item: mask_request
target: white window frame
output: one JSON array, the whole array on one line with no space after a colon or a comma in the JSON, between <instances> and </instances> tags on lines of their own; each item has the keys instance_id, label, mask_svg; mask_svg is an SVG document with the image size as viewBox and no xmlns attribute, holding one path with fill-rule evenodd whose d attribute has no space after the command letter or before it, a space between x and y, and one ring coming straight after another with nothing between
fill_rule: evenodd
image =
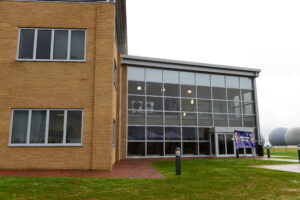
<instances>
[{"instance_id":1,"label":"white window frame","mask_svg":"<svg viewBox=\"0 0 300 200\"><path fill-rule=\"evenodd\" d=\"M82 109L12 109L11 112L11 119L10 130L9 141L8 146L20 147L27 146L35 147L52 146L83 146L83 128L84 122L83 124L84 116L84 110ZM31 119L32 111L46 111L46 116L45 137L45 142L43 143L30 143L30 137ZM28 111L28 124L26 136L26 143L13 143L11 142L12 136L12 131L14 115L14 111L18 111L19 110ZM63 136L63 142L61 143L48 143L49 125L49 121L50 111L64 111L64 115ZM82 113L81 126L81 142L79 143L66 143L67 127L67 115L68 111L81 111Z\"/></svg>"},{"instance_id":2,"label":"white window frame","mask_svg":"<svg viewBox=\"0 0 300 200\"><path fill-rule=\"evenodd\" d=\"M87 30L85 29L61 29L43 28L19 28L18 38L17 51L16 60L19 61L41 61L50 62L48 61L55 62L86 62L86 52ZM20 43L21 31L26 29L30 29L35 31L34 37L33 58L31 59L27 59L19 58ZM36 59L37 42L38 32L40 30L46 30L51 31L51 42L50 55L50 59ZM68 31L68 42L67 55L67 59L53 59L54 45L55 31L57 31L58 30L63 30ZM84 54L84 59L80 60L78 60L70 59L71 47L71 32L73 31L84 31L85 35Z\"/></svg>"}]
</instances>

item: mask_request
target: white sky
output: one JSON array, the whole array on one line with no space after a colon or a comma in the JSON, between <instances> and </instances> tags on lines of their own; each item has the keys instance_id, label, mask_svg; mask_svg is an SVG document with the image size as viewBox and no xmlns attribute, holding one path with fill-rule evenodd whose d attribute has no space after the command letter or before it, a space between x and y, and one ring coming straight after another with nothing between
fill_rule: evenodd
<instances>
[{"instance_id":1,"label":"white sky","mask_svg":"<svg viewBox=\"0 0 300 200\"><path fill-rule=\"evenodd\" d=\"M134 55L181 60L255 68L260 68L262 72L257 80L260 119L262 134L267 135L274 128L283 126L289 128L300 125L299 113L300 109L300 60L300 0L294 0L167 0L127 0L128 39L130 55Z\"/></svg>"}]
</instances>

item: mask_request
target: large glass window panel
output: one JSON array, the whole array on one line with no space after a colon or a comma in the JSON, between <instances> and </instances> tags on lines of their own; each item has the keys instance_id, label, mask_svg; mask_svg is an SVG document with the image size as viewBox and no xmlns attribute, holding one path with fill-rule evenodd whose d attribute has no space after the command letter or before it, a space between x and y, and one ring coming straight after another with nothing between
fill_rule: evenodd
<instances>
[{"instance_id":1,"label":"large glass window panel","mask_svg":"<svg viewBox=\"0 0 300 200\"><path fill-rule=\"evenodd\" d=\"M180 111L180 99L178 98L165 98L164 101L164 105L166 106L163 108L167 111Z\"/></svg>"},{"instance_id":2,"label":"large glass window panel","mask_svg":"<svg viewBox=\"0 0 300 200\"><path fill-rule=\"evenodd\" d=\"M254 103L243 102L242 105L243 103L243 114L255 114Z\"/></svg>"},{"instance_id":3,"label":"large glass window panel","mask_svg":"<svg viewBox=\"0 0 300 200\"><path fill-rule=\"evenodd\" d=\"M141 111L136 111L132 110L134 111L128 111L128 124L133 125L144 125L145 123L145 112Z\"/></svg>"},{"instance_id":4,"label":"large glass window panel","mask_svg":"<svg viewBox=\"0 0 300 200\"><path fill-rule=\"evenodd\" d=\"M246 154L251 155L252 153L252 148L246 148Z\"/></svg>"},{"instance_id":5,"label":"large glass window panel","mask_svg":"<svg viewBox=\"0 0 300 200\"><path fill-rule=\"evenodd\" d=\"M245 101L254 101L253 90L247 90L243 89L241 90L242 96L242 100Z\"/></svg>"},{"instance_id":6,"label":"large glass window panel","mask_svg":"<svg viewBox=\"0 0 300 200\"><path fill-rule=\"evenodd\" d=\"M168 155L174 155L175 153L175 151L177 147L181 148L181 143L179 142L166 142L165 145L165 154Z\"/></svg>"},{"instance_id":7,"label":"large glass window panel","mask_svg":"<svg viewBox=\"0 0 300 200\"><path fill-rule=\"evenodd\" d=\"M227 102L225 101L213 101L213 112L216 113L227 113Z\"/></svg>"},{"instance_id":8,"label":"large glass window panel","mask_svg":"<svg viewBox=\"0 0 300 200\"><path fill-rule=\"evenodd\" d=\"M177 84L169 84L165 83L164 86L164 96L180 97L179 90L179 85Z\"/></svg>"},{"instance_id":9,"label":"large glass window panel","mask_svg":"<svg viewBox=\"0 0 300 200\"><path fill-rule=\"evenodd\" d=\"M183 127L182 130L182 140L197 140L197 128L193 127Z\"/></svg>"},{"instance_id":10,"label":"large glass window panel","mask_svg":"<svg viewBox=\"0 0 300 200\"><path fill-rule=\"evenodd\" d=\"M129 157L132 156L145 156L145 143L143 142L128 142L127 154Z\"/></svg>"},{"instance_id":11,"label":"large glass window panel","mask_svg":"<svg viewBox=\"0 0 300 200\"><path fill-rule=\"evenodd\" d=\"M160 96L162 96L163 92L163 84L161 83L147 82L146 87L147 85L146 91L147 95Z\"/></svg>"},{"instance_id":12,"label":"large glass window panel","mask_svg":"<svg viewBox=\"0 0 300 200\"><path fill-rule=\"evenodd\" d=\"M211 99L211 87L203 86L197 86L197 96L198 98Z\"/></svg>"},{"instance_id":13,"label":"large glass window panel","mask_svg":"<svg viewBox=\"0 0 300 200\"><path fill-rule=\"evenodd\" d=\"M52 110L54 111L50 111L49 122L49 128L48 139L48 143L62 143L63 141L63 137L64 119L64 111L62 110L56 110L58 111Z\"/></svg>"},{"instance_id":14,"label":"large glass window panel","mask_svg":"<svg viewBox=\"0 0 300 200\"><path fill-rule=\"evenodd\" d=\"M147 145L147 156L163 156L164 152L163 154L164 151L163 149L164 147L164 146L162 142L148 142Z\"/></svg>"},{"instance_id":15,"label":"large glass window panel","mask_svg":"<svg viewBox=\"0 0 300 200\"><path fill-rule=\"evenodd\" d=\"M145 70L144 68L132 67L128 67L128 80L141 81L145 81Z\"/></svg>"},{"instance_id":16,"label":"large glass window panel","mask_svg":"<svg viewBox=\"0 0 300 200\"><path fill-rule=\"evenodd\" d=\"M180 82L181 84L190 85L195 85L195 74L191 72L180 72Z\"/></svg>"},{"instance_id":17,"label":"large glass window panel","mask_svg":"<svg viewBox=\"0 0 300 200\"><path fill-rule=\"evenodd\" d=\"M145 127L143 126L128 126L128 138L126 139L131 140L145 140Z\"/></svg>"},{"instance_id":18,"label":"large glass window panel","mask_svg":"<svg viewBox=\"0 0 300 200\"><path fill-rule=\"evenodd\" d=\"M210 75L208 74L196 73L196 85L201 86L206 86L210 87L211 86Z\"/></svg>"},{"instance_id":19,"label":"large glass window panel","mask_svg":"<svg viewBox=\"0 0 300 200\"><path fill-rule=\"evenodd\" d=\"M131 94L145 95L145 82L137 81L128 81L128 93Z\"/></svg>"},{"instance_id":20,"label":"large glass window panel","mask_svg":"<svg viewBox=\"0 0 300 200\"><path fill-rule=\"evenodd\" d=\"M179 72L175 71L165 70L163 72L163 79L164 83L170 83L179 84Z\"/></svg>"},{"instance_id":21,"label":"large glass window panel","mask_svg":"<svg viewBox=\"0 0 300 200\"><path fill-rule=\"evenodd\" d=\"M198 113L198 126L213 126L212 114L202 113Z\"/></svg>"},{"instance_id":22,"label":"large glass window panel","mask_svg":"<svg viewBox=\"0 0 300 200\"><path fill-rule=\"evenodd\" d=\"M198 128L199 140L209 140L209 136L210 132L209 133L209 128Z\"/></svg>"},{"instance_id":23,"label":"large glass window panel","mask_svg":"<svg viewBox=\"0 0 300 200\"><path fill-rule=\"evenodd\" d=\"M182 125L185 126L197 126L197 114L195 113L190 113L182 112Z\"/></svg>"},{"instance_id":24,"label":"large glass window panel","mask_svg":"<svg viewBox=\"0 0 300 200\"><path fill-rule=\"evenodd\" d=\"M71 30L71 44L70 59L75 60L84 60L85 44L85 31L77 31L73 30L72 32Z\"/></svg>"},{"instance_id":25,"label":"large glass window panel","mask_svg":"<svg viewBox=\"0 0 300 200\"><path fill-rule=\"evenodd\" d=\"M146 81L149 82L155 82L162 83L163 79L162 81L162 70L156 69L146 69Z\"/></svg>"},{"instance_id":26,"label":"large glass window panel","mask_svg":"<svg viewBox=\"0 0 300 200\"><path fill-rule=\"evenodd\" d=\"M242 127L242 116L237 114L235 115L229 115L229 126L232 127Z\"/></svg>"},{"instance_id":27,"label":"large glass window panel","mask_svg":"<svg viewBox=\"0 0 300 200\"><path fill-rule=\"evenodd\" d=\"M18 58L21 59L32 59L33 57L34 39L35 34L35 30L33 29L21 29L20 34L19 49L19 53Z\"/></svg>"},{"instance_id":28,"label":"large glass window panel","mask_svg":"<svg viewBox=\"0 0 300 200\"><path fill-rule=\"evenodd\" d=\"M45 137L46 119L46 111L37 110L33 110L32 113L31 120L30 137L30 143L45 143Z\"/></svg>"},{"instance_id":29,"label":"large glass window panel","mask_svg":"<svg viewBox=\"0 0 300 200\"><path fill-rule=\"evenodd\" d=\"M241 103L238 101L228 101L228 113L241 114Z\"/></svg>"},{"instance_id":30,"label":"large glass window panel","mask_svg":"<svg viewBox=\"0 0 300 200\"><path fill-rule=\"evenodd\" d=\"M243 118L244 123L244 127L255 127L256 125L255 119L255 115L244 115Z\"/></svg>"},{"instance_id":31,"label":"large glass window panel","mask_svg":"<svg viewBox=\"0 0 300 200\"><path fill-rule=\"evenodd\" d=\"M20 110L15 110L13 114L13 121L12 130L11 143L16 143L14 144L22 143L26 143L27 130L28 124L28 112L30 111Z\"/></svg>"},{"instance_id":32,"label":"large glass window panel","mask_svg":"<svg viewBox=\"0 0 300 200\"><path fill-rule=\"evenodd\" d=\"M224 88L225 86L225 77L222 75L212 75L211 77L212 87Z\"/></svg>"},{"instance_id":33,"label":"large glass window panel","mask_svg":"<svg viewBox=\"0 0 300 200\"><path fill-rule=\"evenodd\" d=\"M68 31L66 30L55 30L54 47L53 58L56 59L67 59L68 49Z\"/></svg>"},{"instance_id":34,"label":"large glass window panel","mask_svg":"<svg viewBox=\"0 0 300 200\"><path fill-rule=\"evenodd\" d=\"M81 139L82 123L82 111L67 111L67 128L66 139L66 143L81 143Z\"/></svg>"},{"instance_id":35,"label":"large glass window panel","mask_svg":"<svg viewBox=\"0 0 300 200\"><path fill-rule=\"evenodd\" d=\"M214 126L223 126L227 127L228 125L227 115L225 114L226 115L222 114L214 114Z\"/></svg>"},{"instance_id":36,"label":"large glass window panel","mask_svg":"<svg viewBox=\"0 0 300 200\"><path fill-rule=\"evenodd\" d=\"M241 89L247 89L251 90L253 89L252 80L251 78L241 77L240 80L240 85Z\"/></svg>"},{"instance_id":37,"label":"large glass window panel","mask_svg":"<svg viewBox=\"0 0 300 200\"><path fill-rule=\"evenodd\" d=\"M213 95L213 99L224 99L225 101L226 97L226 90L225 88L213 87L212 90Z\"/></svg>"},{"instance_id":38,"label":"large glass window panel","mask_svg":"<svg viewBox=\"0 0 300 200\"><path fill-rule=\"evenodd\" d=\"M234 148L233 139L232 141L233 137L231 134L226 134L226 142L227 154L234 154Z\"/></svg>"},{"instance_id":39,"label":"large glass window panel","mask_svg":"<svg viewBox=\"0 0 300 200\"><path fill-rule=\"evenodd\" d=\"M226 154L225 143L225 135L224 134L220 134L219 136L218 134L218 140L219 154L221 155L225 155Z\"/></svg>"},{"instance_id":40,"label":"large glass window panel","mask_svg":"<svg viewBox=\"0 0 300 200\"><path fill-rule=\"evenodd\" d=\"M147 112L147 124L150 125L163 125L163 112L155 112L151 111L153 112Z\"/></svg>"},{"instance_id":41,"label":"large glass window panel","mask_svg":"<svg viewBox=\"0 0 300 200\"><path fill-rule=\"evenodd\" d=\"M38 33L37 41L36 58L39 59L50 59L51 43L51 30L39 30Z\"/></svg>"},{"instance_id":42,"label":"large glass window panel","mask_svg":"<svg viewBox=\"0 0 300 200\"><path fill-rule=\"evenodd\" d=\"M132 95L128 96L128 109L131 109L136 111L140 111L145 109L145 96L130 96Z\"/></svg>"},{"instance_id":43,"label":"large glass window panel","mask_svg":"<svg viewBox=\"0 0 300 200\"><path fill-rule=\"evenodd\" d=\"M183 145L183 154L188 155L198 155L198 143L196 142L184 142Z\"/></svg>"},{"instance_id":44,"label":"large glass window panel","mask_svg":"<svg viewBox=\"0 0 300 200\"><path fill-rule=\"evenodd\" d=\"M228 88L227 91L227 98L228 100L241 101L240 94L240 89L234 89Z\"/></svg>"},{"instance_id":45,"label":"large glass window panel","mask_svg":"<svg viewBox=\"0 0 300 200\"><path fill-rule=\"evenodd\" d=\"M181 138L181 128L179 127L165 127L165 140L180 140Z\"/></svg>"},{"instance_id":46,"label":"large glass window panel","mask_svg":"<svg viewBox=\"0 0 300 200\"><path fill-rule=\"evenodd\" d=\"M196 90L195 86L189 85L181 85L181 96L184 97L195 98L196 96Z\"/></svg>"},{"instance_id":47,"label":"large glass window panel","mask_svg":"<svg viewBox=\"0 0 300 200\"><path fill-rule=\"evenodd\" d=\"M212 104L211 100L205 100L199 99L198 102L198 112L212 112Z\"/></svg>"},{"instance_id":48,"label":"large glass window panel","mask_svg":"<svg viewBox=\"0 0 300 200\"><path fill-rule=\"evenodd\" d=\"M147 97L146 104L146 110L151 111L158 110L162 110L163 108L163 99L159 97Z\"/></svg>"},{"instance_id":49,"label":"large glass window panel","mask_svg":"<svg viewBox=\"0 0 300 200\"><path fill-rule=\"evenodd\" d=\"M202 155L210 155L210 143L208 142L200 142L199 145L199 154Z\"/></svg>"},{"instance_id":50,"label":"large glass window panel","mask_svg":"<svg viewBox=\"0 0 300 200\"><path fill-rule=\"evenodd\" d=\"M180 126L180 112L166 112L164 113L165 119L165 125L173 125Z\"/></svg>"},{"instance_id":51,"label":"large glass window panel","mask_svg":"<svg viewBox=\"0 0 300 200\"><path fill-rule=\"evenodd\" d=\"M243 148L239 148L238 150L240 155L244 155L245 153L245 149Z\"/></svg>"},{"instance_id":52,"label":"large glass window panel","mask_svg":"<svg viewBox=\"0 0 300 200\"><path fill-rule=\"evenodd\" d=\"M198 111L196 109L196 100L194 99L183 99L182 97L181 101L182 107L182 111L187 111L194 112Z\"/></svg>"},{"instance_id":53,"label":"large glass window panel","mask_svg":"<svg viewBox=\"0 0 300 200\"><path fill-rule=\"evenodd\" d=\"M234 88L238 89L240 88L239 83L239 77L231 76L226 76L226 87L229 88Z\"/></svg>"},{"instance_id":54,"label":"large glass window panel","mask_svg":"<svg viewBox=\"0 0 300 200\"><path fill-rule=\"evenodd\" d=\"M147 140L163 140L163 127L147 127Z\"/></svg>"}]
</instances>

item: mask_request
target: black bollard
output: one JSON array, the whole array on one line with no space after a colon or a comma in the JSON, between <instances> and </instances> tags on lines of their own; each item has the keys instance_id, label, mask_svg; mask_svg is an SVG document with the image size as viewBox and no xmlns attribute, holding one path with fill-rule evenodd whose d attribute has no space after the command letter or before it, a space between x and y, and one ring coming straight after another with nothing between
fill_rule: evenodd
<instances>
[{"instance_id":1,"label":"black bollard","mask_svg":"<svg viewBox=\"0 0 300 200\"><path fill-rule=\"evenodd\" d=\"M181 156L180 147L176 147L175 153L176 157L176 175L181 175L181 159L180 154Z\"/></svg>"},{"instance_id":2,"label":"black bollard","mask_svg":"<svg viewBox=\"0 0 300 200\"><path fill-rule=\"evenodd\" d=\"M300 164L300 144L297 145L298 149L298 154L299 162Z\"/></svg>"},{"instance_id":3,"label":"black bollard","mask_svg":"<svg viewBox=\"0 0 300 200\"><path fill-rule=\"evenodd\" d=\"M236 158L239 158L239 148L236 148Z\"/></svg>"},{"instance_id":4,"label":"black bollard","mask_svg":"<svg viewBox=\"0 0 300 200\"><path fill-rule=\"evenodd\" d=\"M268 144L267 149L267 153L269 159L271 157L270 152L270 146Z\"/></svg>"}]
</instances>

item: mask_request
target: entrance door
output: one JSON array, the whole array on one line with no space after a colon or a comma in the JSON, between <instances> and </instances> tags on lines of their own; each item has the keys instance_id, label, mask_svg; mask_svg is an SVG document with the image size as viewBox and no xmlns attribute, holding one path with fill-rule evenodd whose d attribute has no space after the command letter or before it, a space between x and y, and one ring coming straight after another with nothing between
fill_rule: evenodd
<instances>
[{"instance_id":1,"label":"entrance door","mask_svg":"<svg viewBox=\"0 0 300 200\"><path fill-rule=\"evenodd\" d=\"M218 138L218 153L219 155L228 156L234 155L234 145L232 137L233 139L233 134L229 133L219 133L217 134Z\"/></svg>"}]
</instances>

